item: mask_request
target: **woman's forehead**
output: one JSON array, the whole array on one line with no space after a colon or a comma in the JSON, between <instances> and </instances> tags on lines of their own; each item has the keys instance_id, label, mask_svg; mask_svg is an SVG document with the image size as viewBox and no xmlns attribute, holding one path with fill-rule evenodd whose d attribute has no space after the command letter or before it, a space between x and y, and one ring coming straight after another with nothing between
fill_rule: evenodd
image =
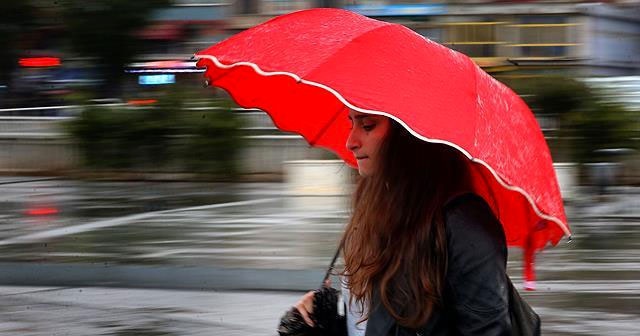
<instances>
[{"instance_id":1,"label":"woman's forehead","mask_svg":"<svg viewBox=\"0 0 640 336\"><path fill-rule=\"evenodd\" d=\"M349 119L354 119L373 118L375 119L380 118L385 118L385 116L360 112L355 110L349 109Z\"/></svg>"}]
</instances>

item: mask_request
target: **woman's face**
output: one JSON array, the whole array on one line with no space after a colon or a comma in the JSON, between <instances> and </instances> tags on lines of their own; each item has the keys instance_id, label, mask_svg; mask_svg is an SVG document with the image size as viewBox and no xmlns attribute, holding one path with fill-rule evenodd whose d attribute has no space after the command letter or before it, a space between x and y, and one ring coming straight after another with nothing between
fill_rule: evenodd
<instances>
[{"instance_id":1,"label":"woman's face","mask_svg":"<svg viewBox=\"0 0 640 336\"><path fill-rule=\"evenodd\" d=\"M351 151L357 159L358 169L361 176L371 176L377 164L379 150L390 129L390 121L388 117L378 115L361 113L350 109L349 116L352 126L346 145L347 149Z\"/></svg>"}]
</instances>

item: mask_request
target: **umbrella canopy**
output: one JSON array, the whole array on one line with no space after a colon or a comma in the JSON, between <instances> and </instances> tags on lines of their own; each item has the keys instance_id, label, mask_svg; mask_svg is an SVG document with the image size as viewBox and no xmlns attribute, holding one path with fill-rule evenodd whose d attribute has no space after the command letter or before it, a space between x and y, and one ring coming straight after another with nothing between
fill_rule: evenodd
<instances>
[{"instance_id":1,"label":"umbrella canopy","mask_svg":"<svg viewBox=\"0 0 640 336\"><path fill-rule=\"evenodd\" d=\"M515 93L483 71L468 57L429 40L401 25L374 20L349 11L337 9L311 9L284 15L247 30L196 54L199 66L207 67L205 75L211 84L225 89L241 107L263 109L280 129L301 134L311 145L324 147L334 152L350 165L355 167L356 161L345 145L349 130L348 109L388 116L404 126L411 134L425 141L450 145L469 158L476 191L488 201L502 223L510 246L520 246L531 252L551 243L555 244L565 235L570 235L565 213L549 150L536 120L528 107Z\"/></svg>"}]
</instances>

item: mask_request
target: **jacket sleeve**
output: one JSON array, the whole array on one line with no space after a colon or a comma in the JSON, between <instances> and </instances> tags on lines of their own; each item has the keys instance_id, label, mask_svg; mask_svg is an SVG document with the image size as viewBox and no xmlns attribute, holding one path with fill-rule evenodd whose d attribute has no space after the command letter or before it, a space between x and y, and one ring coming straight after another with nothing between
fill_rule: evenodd
<instances>
[{"instance_id":1,"label":"jacket sleeve","mask_svg":"<svg viewBox=\"0 0 640 336\"><path fill-rule=\"evenodd\" d=\"M508 308L508 285L506 275L507 250L506 241L501 225L483 199L474 195L465 195L451 202L445 209L445 222L447 237L448 260L446 280L448 293L445 304L450 311L458 335L509 335L511 330Z\"/></svg>"}]
</instances>

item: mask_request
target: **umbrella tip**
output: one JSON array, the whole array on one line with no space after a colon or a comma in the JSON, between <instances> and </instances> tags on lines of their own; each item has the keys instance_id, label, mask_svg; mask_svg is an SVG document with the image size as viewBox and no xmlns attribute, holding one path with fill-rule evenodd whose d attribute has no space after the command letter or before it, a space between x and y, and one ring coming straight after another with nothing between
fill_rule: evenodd
<instances>
[{"instance_id":1,"label":"umbrella tip","mask_svg":"<svg viewBox=\"0 0 640 336\"><path fill-rule=\"evenodd\" d=\"M205 80L203 84L203 88L204 86L205 88L210 86L210 84L209 80Z\"/></svg>"},{"instance_id":2,"label":"umbrella tip","mask_svg":"<svg viewBox=\"0 0 640 336\"><path fill-rule=\"evenodd\" d=\"M567 243L571 243L573 239L572 240L572 235L569 235L567 238L566 244Z\"/></svg>"}]
</instances>

